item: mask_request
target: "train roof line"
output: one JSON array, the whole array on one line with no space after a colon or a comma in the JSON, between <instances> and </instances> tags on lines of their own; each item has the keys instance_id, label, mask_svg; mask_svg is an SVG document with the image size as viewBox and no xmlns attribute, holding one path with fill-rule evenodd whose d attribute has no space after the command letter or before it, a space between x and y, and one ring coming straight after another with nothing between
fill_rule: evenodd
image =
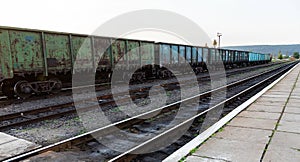
<instances>
[{"instance_id":1,"label":"train roof line","mask_svg":"<svg viewBox=\"0 0 300 162\"><path fill-rule=\"evenodd\" d=\"M158 42L151 40L134 39L128 38L121 38L106 36L94 35L82 34L65 32L61 32L45 30L37 29L26 28L16 27L4 26L0 26L0 29L15 30L29 32L40 32L52 34L59 34L76 36L87 37L102 38L107 39L118 40L137 41L152 43L161 44L165 44L183 46L187 46L200 48L215 49L228 50L232 51L245 52L261 54L267 54L265 53L261 53L246 51L232 49L218 48L214 48L197 45L183 44L166 42L162 42L158 41Z\"/></svg>"}]
</instances>

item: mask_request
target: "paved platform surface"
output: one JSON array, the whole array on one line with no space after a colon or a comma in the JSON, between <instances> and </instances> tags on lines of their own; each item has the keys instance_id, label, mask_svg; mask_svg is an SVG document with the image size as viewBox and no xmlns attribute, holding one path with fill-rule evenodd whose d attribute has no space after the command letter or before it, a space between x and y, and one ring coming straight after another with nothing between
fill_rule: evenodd
<instances>
[{"instance_id":1,"label":"paved platform surface","mask_svg":"<svg viewBox=\"0 0 300 162\"><path fill-rule=\"evenodd\" d=\"M39 145L33 143L25 140L14 137L4 133L0 132L0 161L1 161L6 158L19 154L24 152L29 151L35 148L39 147Z\"/></svg>"},{"instance_id":2,"label":"paved platform surface","mask_svg":"<svg viewBox=\"0 0 300 162\"><path fill-rule=\"evenodd\" d=\"M231 121L222 129L202 145L199 148L196 152L186 158L186 161L191 162L197 161L222 162L232 161L237 162L257 162L261 161L266 162L300 162L300 79L299 75L300 71L300 67L298 64L295 69L277 84L269 90L246 109Z\"/></svg>"}]
</instances>

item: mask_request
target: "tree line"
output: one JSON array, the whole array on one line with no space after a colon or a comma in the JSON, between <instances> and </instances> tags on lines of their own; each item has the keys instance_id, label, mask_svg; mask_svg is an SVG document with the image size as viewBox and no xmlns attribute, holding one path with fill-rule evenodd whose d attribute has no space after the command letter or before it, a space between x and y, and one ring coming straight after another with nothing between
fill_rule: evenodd
<instances>
[{"instance_id":1,"label":"tree line","mask_svg":"<svg viewBox=\"0 0 300 162\"><path fill-rule=\"evenodd\" d=\"M284 56L282 55L281 50L278 54L278 59L286 59L290 57L288 55ZM293 56L295 59L299 59L299 52L295 52L294 51Z\"/></svg>"}]
</instances>

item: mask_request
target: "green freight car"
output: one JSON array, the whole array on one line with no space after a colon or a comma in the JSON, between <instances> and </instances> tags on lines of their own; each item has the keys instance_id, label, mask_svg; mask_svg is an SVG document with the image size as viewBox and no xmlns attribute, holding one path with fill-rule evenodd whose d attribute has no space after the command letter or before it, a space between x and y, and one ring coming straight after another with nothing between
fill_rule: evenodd
<instances>
[{"instance_id":1,"label":"green freight car","mask_svg":"<svg viewBox=\"0 0 300 162\"><path fill-rule=\"evenodd\" d=\"M22 97L27 97L33 93L54 92L59 92L62 87L62 82L70 82L72 74L80 71L97 73L97 78L108 79L114 65L118 62L118 68L122 69L139 67L146 63L153 63L154 56L154 42L133 40L116 40L112 38L75 34L47 31L26 29L7 27L0 27L0 80L2 93L7 96L11 97L15 95ZM145 58L141 56L145 52L153 56L153 58ZM79 65L80 69L73 69L75 60L77 65ZM138 47L143 44L142 48ZM128 55L124 55L128 52Z\"/></svg>"},{"instance_id":2,"label":"green freight car","mask_svg":"<svg viewBox=\"0 0 300 162\"><path fill-rule=\"evenodd\" d=\"M105 82L109 81L113 70L117 73L120 69L123 79L131 79L138 82L151 78L167 78L175 75L169 70L169 66L182 73L193 73L197 74L208 70L208 66L217 68L222 64L227 68L246 66L268 63L271 59L271 55L265 54L252 53L247 51L229 50L179 44L127 39L120 39L105 37L47 31L5 27L0 27L0 76L1 90L4 95L11 97L16 95L25 98L34 93L47 93L51 92L56 93L60 91L64 83L71 82L72 74L82 72L91 74L95 76L97 82ZM134 71L132 77L129 71ZM192 67L193 71L189 71Z\"/></svg>"}]
</instances>

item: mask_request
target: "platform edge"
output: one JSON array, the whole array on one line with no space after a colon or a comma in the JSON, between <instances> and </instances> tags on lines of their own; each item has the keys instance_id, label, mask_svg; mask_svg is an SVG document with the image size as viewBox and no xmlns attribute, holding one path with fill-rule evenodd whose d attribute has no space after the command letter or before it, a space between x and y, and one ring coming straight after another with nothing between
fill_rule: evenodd
<instances>
[{"instance_id":1,"label":"platform edge","mask_svg":"<svg viewBox=\"0 0 300 162\"><path fill-rule=\"evenodd\" d=\"M189 154L191 150L199 146L200 145L212 135L225 125L228 122L232 119L242 111L254 102L265 93L279 82L284 78L297 67L300 63L296 65L291 69L279 78L265 88L242 104L235 109L209 128L185 145L163 160L163 162L172 162L181 160L181 159Z\"/></svg>"}]
</instances>

